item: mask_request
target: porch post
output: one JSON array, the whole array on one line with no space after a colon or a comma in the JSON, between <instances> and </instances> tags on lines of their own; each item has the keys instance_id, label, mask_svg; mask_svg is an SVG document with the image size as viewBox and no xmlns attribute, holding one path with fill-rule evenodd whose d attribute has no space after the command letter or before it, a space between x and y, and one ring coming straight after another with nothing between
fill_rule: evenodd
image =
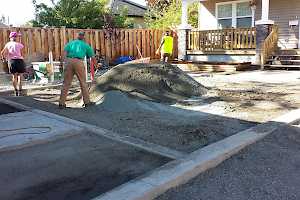
<instances>
[{"instance_id":1,"label":"porch post","mask_svg":"<svg viewBox=\"0 0 300 200\"><path fill-rule=\"evenodd\" d=\"M262 18L261 20L265 21L269 20L269 0L262 0Z\"/></svg>"},{"instance_id":2,"label":"porch post","mask_svg":"<svg viewBox=\"0 0 300 200\"><path fill-rule=\"evenodd\" d=\"M252 15L252 27L255 27L255 19L256 9L256 5L252 5L251 7Z\"/></svg>"},{"instance_id":3,"label":"porch post","mask_svg":"<svg viewBox=\"0 0 300 200\"><path fill-rule=\"evenodd\" d=\"M269 19L269 14L270 0L262 0L262 3L261 8L262 6L262 11L261 20L255 22L257 23L255 24L256 30L256 60L255 64L260 65L262 66L262 70L263 69L263 65L262 65L261 61L262 45L270 33L271 29L271 27L274 23L275 22Z\"/></svg>"},{"instance_id":4,"label":"porch post","mask_svg":"<svg viewBox=\"0 0 300 200\"><path fill-rule=\"evenodd\" d=\"M188 4L187 0L182 0L182 10L181 21L181 25L187 25L188 23Z\"/></svg>"},{"instance_id":5,"label":"porch post","mask_svg":"<svg viewBox=\"0 0 300 200\"><path fill-rule=\"evenodd\" d=\"M181 23L178 28L178 59L181 60L186 60L186 50L187 42L186 44L187 32L189 29L190 31L192 27L188 23L188 0L182 0L182 10Z\"/></svg>"},{"instance_id":6,"label":"porch post","mask_svg":"<svg viewBox=\"0 0 300 200\"><path fill-rule=\"evenodd\" d=\"M201 7L203 6L201 0L198 5L198 30L200 30L201 25L200 27L201 19L200 21L201 11L202 10Z\"/></svg>"},{"instance_id":7,"label":"porch post","mask_svg":"<svg viewBox=\"0 0 300 200\"><path fill-rule=\"evenodd\" d=\"M269 10L270 0L262 0L262 6L261 4L262 9L261 20L257 21L256 24L274 24L274 21L270 20L269 19Z\"/></svg>"}]
</instances>

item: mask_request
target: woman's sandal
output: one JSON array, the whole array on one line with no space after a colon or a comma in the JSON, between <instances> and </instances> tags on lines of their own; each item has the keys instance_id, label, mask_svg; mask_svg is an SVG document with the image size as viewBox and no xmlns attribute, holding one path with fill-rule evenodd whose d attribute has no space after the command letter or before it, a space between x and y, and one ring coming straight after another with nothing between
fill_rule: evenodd
<instances>
[{"instance_id":1,"label":"woman's sandal","mask_svg":"<svg viewBox=\"0 0 300 200\"><path fill-rule=\"evenodd\" d=\"M20 96L19 90L15 90L15 96Z\"/></svg>"},{"instance_id":2,"label":"woman's sandal","mask_svg":"<svg viewBox=\"0 0 300 200\"><path fill-rule=\"evenodd\" d=\"M65 109L66 108L66 104L60 104L58 105L59 109Z\"/></svg>"}]
</instances>

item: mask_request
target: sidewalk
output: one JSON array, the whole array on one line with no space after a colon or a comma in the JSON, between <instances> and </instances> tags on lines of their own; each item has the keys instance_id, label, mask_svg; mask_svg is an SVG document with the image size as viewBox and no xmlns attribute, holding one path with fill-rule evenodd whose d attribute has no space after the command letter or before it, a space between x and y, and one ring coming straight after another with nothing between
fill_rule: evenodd
<instances>
[{"instance_id":1,"label":"sidewalk","mask_svg":"<svg viewBox=\"0 0 300 200\"><path fill-rule=\"evenodd\" d=\"M250 146L237 155L229 159L217 167L202 174L185 184L176 188L170 190L155 200L296 200L300 199L300 127L292 126L284 126L256 144Z\"/></svg>"}]
</instances>

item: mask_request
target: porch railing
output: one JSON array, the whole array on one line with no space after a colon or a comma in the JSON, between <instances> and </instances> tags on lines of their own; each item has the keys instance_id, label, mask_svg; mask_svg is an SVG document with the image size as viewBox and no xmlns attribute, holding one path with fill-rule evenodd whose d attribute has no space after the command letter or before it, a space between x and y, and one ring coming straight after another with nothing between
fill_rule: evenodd
<instances>
[{"instance_id":1,"label":"porch railing","mask_svg":"<svg viewBox=\"0 0 300 200\"><path fill-rule=\"evenodd\" d=\"M261 68L263 69L265 64L266 64L267 59L273 54L276 49L278 45L278 26L274 25L271 32L268 36L264 41L262 45L261 54Z\"/></svg>"},{"instance_id":2,"label":"porch railing","mask_svg":"<svg viewBox=\"0 0 300 200\"><path fill-rule=\"evenodd\" d=\"M238 28L236 29L230 29L212 30L202 31L194 30L188 31L187 36L187 50L198 51L207 51L230 50L239 50L256 49L256 28Z\"/></svg>"}]
</instances>

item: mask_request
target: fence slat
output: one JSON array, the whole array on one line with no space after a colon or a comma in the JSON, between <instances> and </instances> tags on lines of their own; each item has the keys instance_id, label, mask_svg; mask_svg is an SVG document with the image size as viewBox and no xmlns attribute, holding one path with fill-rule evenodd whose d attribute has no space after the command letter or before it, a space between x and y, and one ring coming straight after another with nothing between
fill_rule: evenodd
<instances>
[{"instance_id":1,"label":"fence slat","mask_svg":"<svg viewBox=\"0 0 300 200\"><path fill-rule=\"evenodd\" d=\"M120 30L120 45L121 51L120 55L123 56L125 55L125 31L124 30Z\"/></svg>"},{"instance_id":2,"label":"fence slat","mask_svg":"<svg viewBox=\"0 0 300 200\"><path fill-rule=\"evenodd\" d=\"M133 56L134 52L133 54L133 32L130 30L128 30L128 50L129 48L128 54L129 56Z\"/></svg>"},{"instance_id":3,"label":"fence slat","mask_svg":"<svg viewBox=\"0 0 300 200\"><path fill-rule=\"evenodd\" d=\"M58 44L60 44L59 40L60 42L59 33L59 29L55 28L54 31L54 47L55 55L54 53L55 57L55 60L59 60L60 54L60 45Z\"/></svg>"},{"instance_id":4,"label":"fence slat","mask_svg":"<svg viewBox=\"0 0 300 200\"><path fill-rule=\"evenodd\" d=\"M120 30L119 29L115 31L115 36L114 34L115 40L115 46L116 52L116 56L119 56L121 53L121 48L120 44L121 46L120 39Z\"/></svg>"},{"instance_id":5,"label":"fence slat","mask_svg":"<svg viewBox=\"0 0 300 200\"><path fill-rule=\"evenodd\" d=\"M29 29L28 32L28 47L29 51L28 52L31 57L34 52L34 47L33 40L32 29Z\"/></svg>"},{"instance_id":6,"label":"fence slat","mask_svg":"<svg viewBox=\"0 0 300 200\"><path fill-rule=\"evenodd\" d=\"M155 58L155 51L156 51L155 47L155 43L154 36L155 30L151 29L153 30L150 30L150 34L151 48L150 49L151 53L150 57L151 55L151 58Z\"/></svg>"},{"instance_id":7,"label":"fence slat","mask_svg":"<svg viewBox=\"0 0 300 200\"><path fill-rule=\"evenodd\" d=\"M45 30L43 29L41 29L41 53L42 51L43 55L47 55L48 53L47 48L45 47L47 44L47 42L45 42L46 38Z\"/></svg>"},{"instance_id":8,"label":"fence slat","mask_svg":"<svg viewBox=\"0 0 300 200\"><path fill-rule=\"evenodd\" d=\"M99 31L99 47L98 51L99 49L99 54L102 55L104 55L104 50L103 49L105 48L103 48L105 44L104 45L104 40L103 31Z\"/></svg>"},{"instance_id":9,"label":"fence slat","mask_svg":"<svg viewBox=\"0 0 300 200\"><path fill-rule=\"evenodd\" d=\"M147 46L146 41L146 35L145 30L142 30L142 56L145 57L146 57L146 44Z\"/></svg>"},{"instance_id":10,"label":"fence slat","mask_svg":"<svg viewBox=\"0 0 300 200\"><path fill-rule=\"evenodd\" d=\"M96 45L95 46L95 51L100 49L100 44L99 31L95 31L95 41Z\"/></svg>"},{"instance_id":11,"label":"fence slat","mask_svg":"<svg viewBox=\"0 0 300 200\"><path fill-rule=\"evenodd\" d=\"M64 40L65 36L65 30L66 29L63 28L59 29L60 43L60 48L61 46L60 51L61 52L60 56L61 58L64 52L65 40L65 38Z\"/></svg>"}]
</instances>

